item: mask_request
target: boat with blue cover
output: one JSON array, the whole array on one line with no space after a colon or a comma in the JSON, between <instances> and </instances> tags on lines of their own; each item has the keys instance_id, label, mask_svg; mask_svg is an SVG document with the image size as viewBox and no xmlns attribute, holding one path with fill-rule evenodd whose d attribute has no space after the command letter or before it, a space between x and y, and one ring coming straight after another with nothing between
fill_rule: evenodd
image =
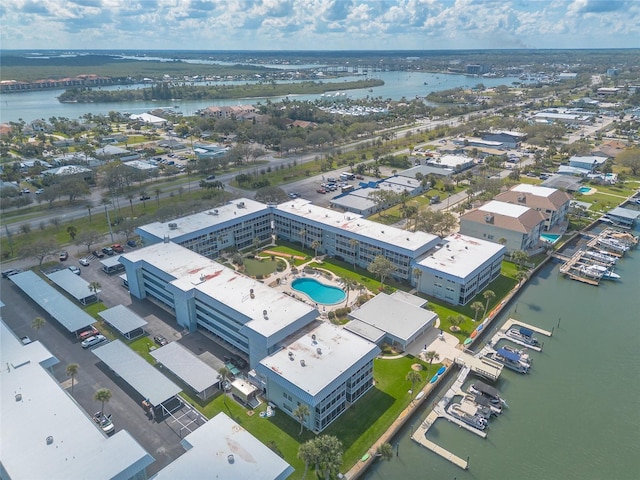
<instances>
[{"instance_id":1,"label":"boat with blue cover","mask_svg":"<svg viewBox=\"0 0 640 480\"><path fill-rule=\"evenodd\" d=\"M502 348L496 349L498 350L487 353L486 357L498 362L510 369L520 373L528 373L530 367L530 363L522 359L521 355L513 351Z\"/></svg>"},{"instance_id":2,"label":"boat with blue cover","mask_svg":"<svg viewBox=\"0 0 640 480\"><path fill-rule=\"evenodd\" d=\"M515 326L508 329L505 335L511 338L532 346L540 347L540 343L537 338L533 336L534 334L533 330L525 327L519 327Z\"/></svg>"}]
</instances>

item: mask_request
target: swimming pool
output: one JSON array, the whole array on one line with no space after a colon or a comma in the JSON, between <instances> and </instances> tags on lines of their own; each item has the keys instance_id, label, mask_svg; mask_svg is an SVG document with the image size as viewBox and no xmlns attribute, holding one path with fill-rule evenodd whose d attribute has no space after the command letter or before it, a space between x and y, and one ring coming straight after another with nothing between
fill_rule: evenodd
<instances>
[{"instance_id":1,"label":"swimming pool","mask_svg":"<svg viewBox=\"0 0 640 480\"><path fill-rule=\"evenodd\" d=\"M560 239L561 235L555 234L548 234L544 233L546 234L540 234L540 238L543 240L552 244L554 244Z\"/></svg>"},{"instance_id":2,"label":"swimming pool","mask_svg":"<svg viewBox=\"0 0 640 480\"><path fill-rule=\"evenodd\" d=\"M346 296L345 292L341 288L326 285L312 278L299 278L292 282L291 287L295 290L304 293L316 303L330 305L338 303L345 300Z\"/></svg>"},{"instance_id":3,"label":"swimming pool","mask_svg":"<svg viewBox=\"0 0 640 480\"><path fill-rule=\"evenodd\" d=\"M578 191L581 193L589 193L591 191L591 187L580 187Z\"/></svg>"}]
</instances>

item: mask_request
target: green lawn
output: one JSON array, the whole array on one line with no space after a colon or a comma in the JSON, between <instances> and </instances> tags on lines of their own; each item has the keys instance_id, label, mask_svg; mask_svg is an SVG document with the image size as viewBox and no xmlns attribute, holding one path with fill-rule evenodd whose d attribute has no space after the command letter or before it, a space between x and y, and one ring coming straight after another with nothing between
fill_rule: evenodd
<instances>
[{"instance_id":1,"label":"green lawn","mask_svg":"<svg viewBox=\"0 0 640 480\"><path fill-rule=\"evenodd\" d=\"M278 260L265 259L259 260L255 259L245 258L243 261L245 272L244 273L249 276L255 277L260 275L265 276L270 274L276 271Z\"/></svg>"},{"instance_id":2,"label":"green lawn","mask_svg":"<svg viewBox=\"0 0 640 480\"><path fill-rule=\"evenodd\" d=\"M377 293L380 289L380 281L373 276L369 271L356 266L355 270L352 264L332 258L326 259L321 263L315 262L311 266L316 266L330 271L339 277L351 279L365 286L370 292ZM402 284L391 279L385 279L385 287L407 291L411 290L411 286L406 284Z\"/></svg>"},{"instance_id":3,"label":"green lawn","mask_svg":"<svg viewBox=\"0 0 640 480\"><path fill-rule=\"evenodd\" d=\"M302 247L289 242L280 241L278 246L274 247L266 247L265 250L280 253L284 259L285 257L289 263L295 266L299 266L309 260L313 254L312 250L308 249L303 251ZM296 257L303 257L303 259L295 258Z\"/></svg>"}]
</instances>

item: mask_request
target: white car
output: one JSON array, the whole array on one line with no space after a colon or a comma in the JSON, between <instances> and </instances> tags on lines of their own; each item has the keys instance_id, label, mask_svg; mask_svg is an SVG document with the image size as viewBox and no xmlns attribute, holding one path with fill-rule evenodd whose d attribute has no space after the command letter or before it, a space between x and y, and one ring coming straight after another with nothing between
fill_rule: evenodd
<instances>
[{"instance_id":1,"label":"white car","mask_svg":"<svg viewBox=\"0 0 640 480\"><path fill-rule=\"evenodd\" d=\"M111 418L113 417L110 415L106 415L101 411L95 413L93 417L94 422L108 435L110 435L115 432L115 425L113 424Z\"/></svg>"},{"instance_id":2,"label":"white car","mask_svg":"<svg viewBox=\"0 0 640 480\"><path fill-rule=\"evenodd\" d=\"M81 342L81 346L86 349L99 344L107 340L105 336L98 334L99 335L92 336Z\"/></svg>"},{"instance_id":3,"label":"white car","mask_svg":"<svg viewBox=\"0 0 640 480\"><path fill-rule=\"evenodd\" d=\"M67 268L75 274L78 275L82 274L81 273L80 269L76 266L72 266L74 265L70 266Z\"/></svg>"},{"instance_id":4,"label":"white car","mask_svg":"<svg viewBox=\"0 0 640 480\"><path fill-rule=\"evenodd\" d=\"M80 260L79 258L79 263L83 266L88 266L90 265L90 261L86 258L81 258Z\"/></svg>"}]
</instances>

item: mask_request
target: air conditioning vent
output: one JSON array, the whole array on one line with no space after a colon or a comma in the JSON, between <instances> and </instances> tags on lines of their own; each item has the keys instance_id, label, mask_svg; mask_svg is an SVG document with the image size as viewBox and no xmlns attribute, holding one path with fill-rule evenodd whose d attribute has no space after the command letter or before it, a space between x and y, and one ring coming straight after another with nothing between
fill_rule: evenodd
<instances>
[{"instance_id":1,"label":"air conditioning vent","mask_svg":"<svg viewBox=\"0 0 640 480\"><path fill-rule=\"evenodd\" d=\"M303 367L307 366L306 365L305 360L303 359L300 360L300 365Z\"/></svg>"},{"instance_id":2,"label":"air conditioning vent","mask_svg":"<svg viewBox=\"0 0 640 480\"><path fill-rule=\"evenodd\" d=\"M322 351L320 347L319 346L316 350L318 355L321 355L322 353Z\"/></svg>"},{"instance_id":3,"label":"air conditioning vent","mask_svg":"<svg viewBox=\"0 0 640 480\"><path fill-rule=\"evenodd\" d=\"M172 223L174 222L170 223L169 222L168 226L170 230L174 230L177 229L178 226L177 223Z\"/></svg>"}]
</instances>

